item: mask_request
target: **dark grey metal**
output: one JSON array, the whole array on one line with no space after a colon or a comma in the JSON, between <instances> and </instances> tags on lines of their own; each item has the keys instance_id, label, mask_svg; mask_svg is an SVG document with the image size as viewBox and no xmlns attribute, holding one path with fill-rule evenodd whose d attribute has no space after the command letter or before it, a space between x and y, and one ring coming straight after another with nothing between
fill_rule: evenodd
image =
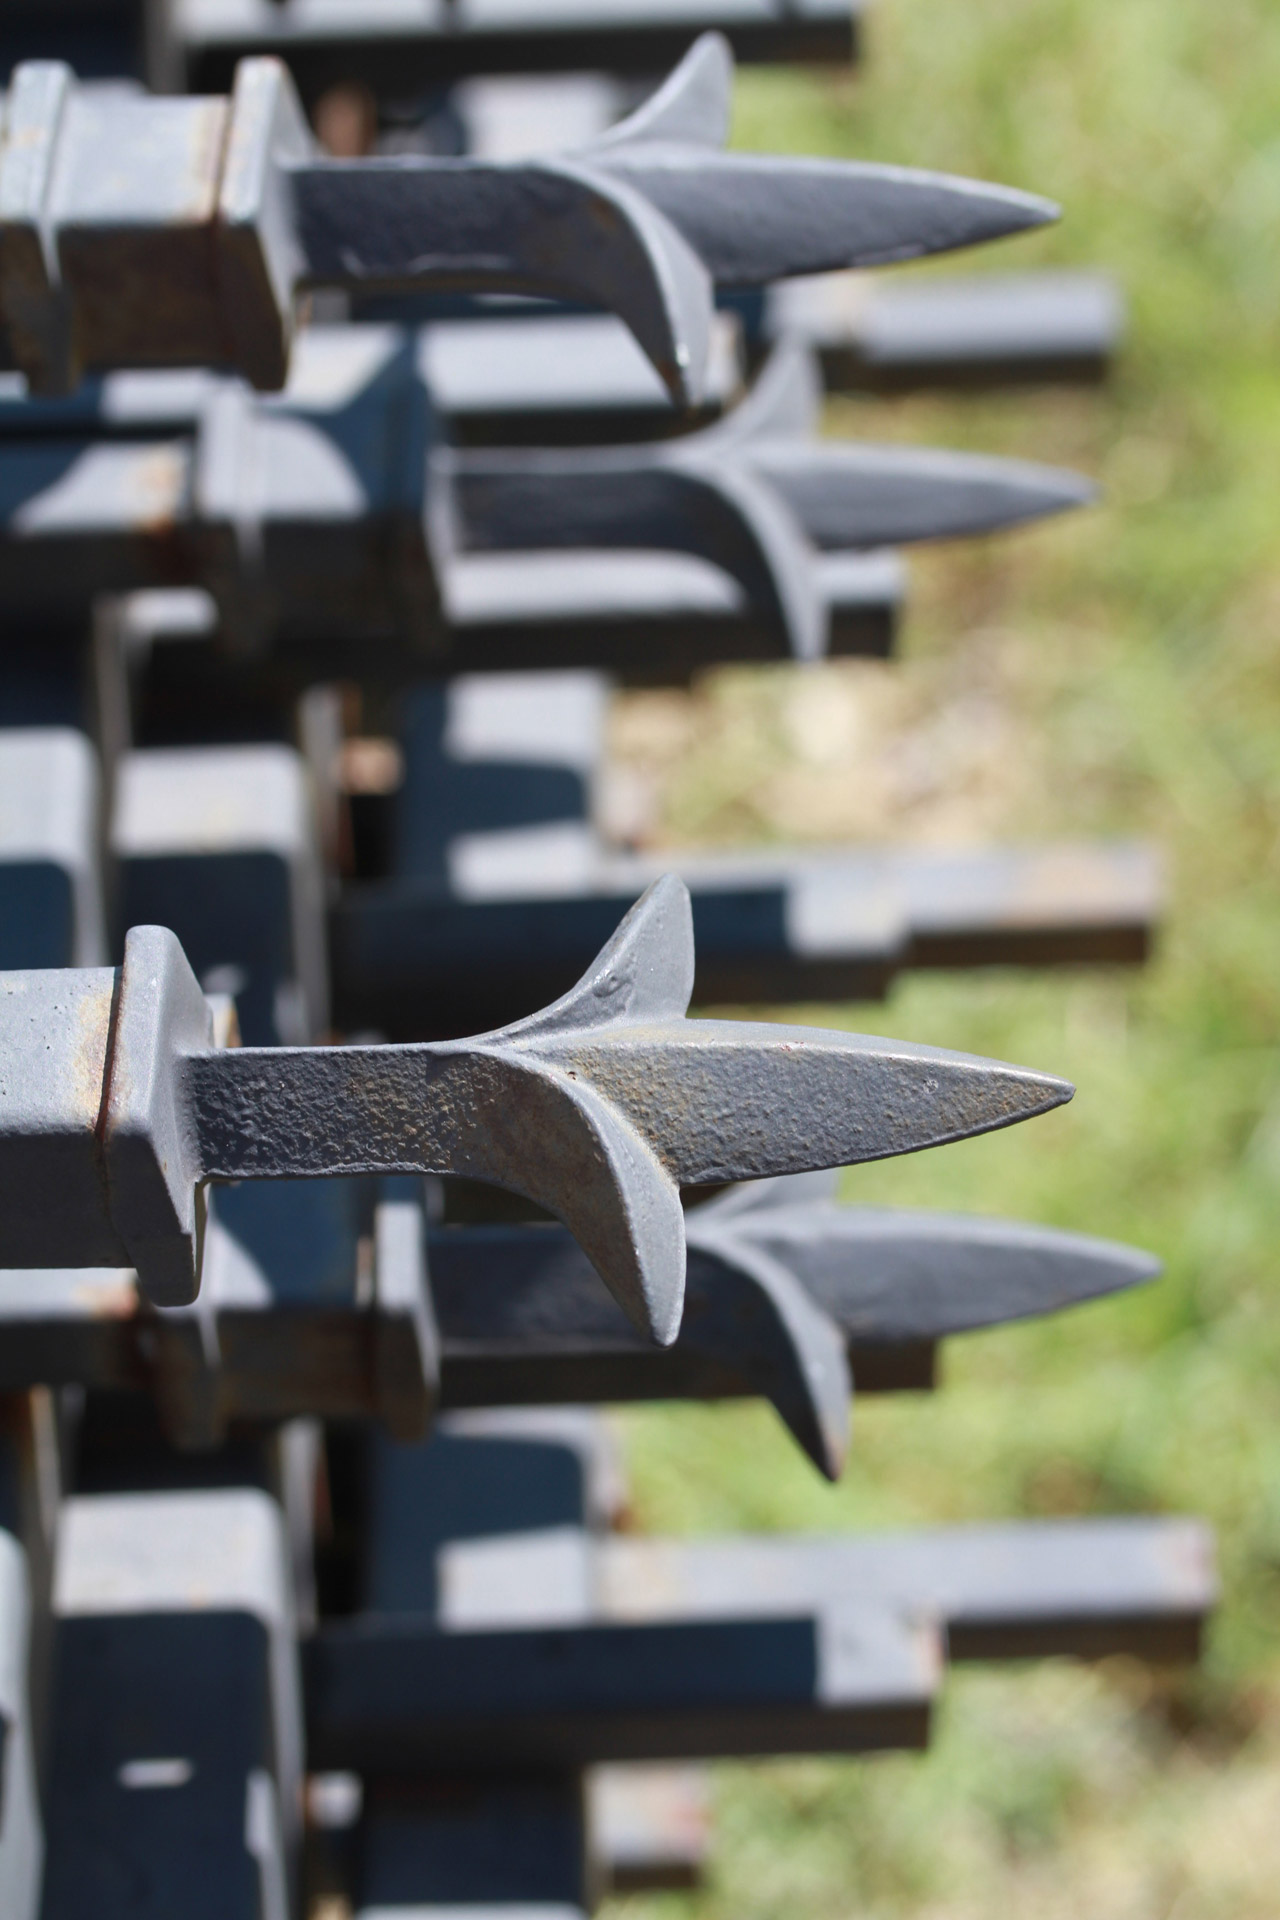
<instances>
[{"instance_id":1,"label":"dark grey metal","mask_svg":"<svg viewBox=\"0 0 1280 1920\"><path fill-rule=\"evenodd\" d=\"M110 807L110 838L117 952L127 926L162 923L178 936L187 960L206 990L229 992L235 1000L240 1038L249 1045L310 1044L328 1030L324 928L325 879L315 820L314 784L300 755L281 744L126 752L118 760Z\"/></svg>"},{"instance_id":2,"label":"dark grey metal","mask_svg":"<svg viewBox=\"0 0 1280 1920\"><path fill-rule=\"evenodd\" d=\"M353 1768L368 1775L580 1765L602 1760L800 1752L864 1752L924 1746L940 1668L940 1642L930 1625L909 1623L889 1607L847 1605L817 1611L800 1607L749 1619L444 1632L423 1616L376 1615L326 1626L303 1647L310 1761L315 1767Z\"/></svg>"},{"instance_id":3,"label":"dark grey metal","mask_svg":"<svg viewBox=\"0 0 1280 1920\"><path fill-rule=\"evenodd\" d=\"M0 1084L8 1094L0 1125L0 1263L6 1266L134 1266L150 1298L174 1305L196 1294L201 1190L205 1181L432 1172L465 1174L521 1191L565 1220L619 1299L666 1343L678 1330L685 1254L678 1187L877 1158L1010 1124L1071 1097L1066 1082L959 1055L849 1034L684 1019L694 968L689 894L677 879L663 879L635 907L576 988L543 1012L476 1041L405 1047L212 1049L210 1011L174 937L161 929L134 929L121 972L15 974L0 981Z\"/></svg>"},{"instance_id":4,"label":"dark grey metal","mask_svg":"<svg viewBox=\"0 0 1280 1920\"><path fill-rule=\"evenodd\" d=\"M49 1843L41 1914L48 1920L73 1920L84 1913L136 1910L139 1887L157 1909L236 1920L282 1920L293 1909L303 1783L295 1618L282 1516L268 1495L243 1487L208 1491L94 1496L72 1500L65 1507L60 1547L53 1759L49 1792Z\"/></svg>"},{"instance_id":5,"label":"dark grey metal","mask_svg":"<svg viewBox=\"0 0 1280 1920\"><path fill-rule=\"evenodd\" d=\"M513 651L537 644L566 617L591 621L591 649L606 661L621 647L612 622L646 617L666 658L706 613L729 622L701 646L804 659L868 642L866 608L892 606L895 586L855 562L867 549L991 532L1086 503L1094 488L1080 476L1028 463L937 451L818 441L818 374L806 350L780 346L744 403L716 427L656 446L564 450L430 451L431 405L414 336L395 328L322 328L303 337L294 386L278 400L257 400L235 383L191 376L115 375L70 402L0 406L0 588L10 606L40 618L71 617L97 593L192 583L216 594L230 642L271 644L272 659L343 671L364 639L443 647L447 628L461 657L495 648L486 626L514 623ZM560 567L551 592L522 605L531 577L518 569L503 602L501 573L475 581L476 560L519 552ZM684 555L706 566L692 584L677 571L673 588L653 554Z\"/></svg>"},{"instance_id":6,"label":"dark grey metal","mask_svg":"<svg viewBox=\"0 0 1280 1920\"><path fill-rule=\"evenodd\" d=\"M1047 382L1096 382L1109 374L1125 330L1124 302L1115 281L1103 273L1050 271L869 281L836 275L779 285L765 296L764 336L801 340L818 355L828 390L900 391L934 387L978 388Z\"/></svg>"},{"instance_id":7,"label":"dark grey metal","mask_svg":"<svg viewBox=\"0 0 1280 1920\"><path fill-rule=\"evenodd\" d=\"M50 1592L59 1474L55 1410L46 1397L26 1396L0 1400L0 1755L3 1759L3 1790L0 1794L0 1911L16 1920L37 1920L45 1842L38 1782L47 1747Z\"/></svg>"},{"instance_id":8,"label":"dark grey metal","mask_svg":"<svg viewBox=\"0 0 1280 1920\"><path fill-rule=\"evenodd\" d=\"M460 76L476 73L566 72L596 68L648 77L676 61L703 27L713 26L726 35L738 61L850 62L856 56L861 7L846 0L746 0L709 7L694 0L678 6L634 0L622 7L601 2L595 11L541 0L425 0L408 27L401 9L356 0L314 11L295 0L242 0L233 8L218 0L174 0L160 56L175 80L192 92L225 88L239 58L268 53L283 58L308 101L333 84L360 83L396 101Z\"/></svg>"},{"instance_id":9,"label":"dark grey metal","mask_svg":"<svg viewBox=\"0 0 1280 1920\"><path fill-rule=\"evenodd\" d=\"M707 34L639 112L573 156L506 164L413 157L351 161L318 158L287 71L270 58L241 63L230 99L164 100L77 88L70 70L52 62L17 68L8 97L7 144L0 160L0 304L19 363L40 390L65 390L85 367L146 364L234 366L258 386L279 387L285 377L295 291L308 286L465 289L567 298L618 311L679 399L698 399L706 366L713 282L758 286L787 275L934 253L1045 223L1056 210L1034 196L886 166L717 153L727 131L733 63L724 40Z\"/></svg>"},{"instance_id":10,"label":"dark grey metal","mask_svg":"<svg viewBox=\"0 0 1280 1920\"><path fill-rule=\"evenodd\" d=\"M535 658L549 668L604 667L618 679L638 683L682 683L714 663L792 658L792 639L719 568L686 555L569 550L549 553L473 553L456 556L445 569L441 590L447 622L441 637L443 670L463 672L520 670ZM905 566L896 553L814 555L812 588L831 656L888 657L893 651L906 590Z\"/></svg>"},{"instance_id":11,"label":"dark grey metal","mask_svg":"<svg viewBox=\"0 0 1280 1920\"><path fill-rule=\"evenodd\" d=\"M458 1916L499 1912L506 1920L584 1920L594 1908L601 1870L610 1864L588 1827L582 1777L574 1772L534 1771L530 1776L495 1780L380 1780L367 1783L354 1848L354 1911L359 1916L429 1916L444 1909Z\"/></svg>"},{"instance_id":12,"label":"dark grey metal","mask_svg":"<svg viewBox=\"0 0 1280 1920\"><path fill-rule=\"evenodd\" d=\"M420 1203L411 1195L382 1198L374 1212L369 1268L361 1271L361 1215L348 1182L276 1184L212 1196L200 1300L194 1308L147 1313L128 1270L0 1273L0 1392L42 1384L155 1391L169 1430L184 1443L210 1445L232 1421L375 1415L401 1440L422 1435L434 1405L455 1408L759 1396L771 1402L803 1450L829 1479L839 1477L847 1448L852 1374L861 1392L927 1385L935 1342L962 1331L1062 1309L1154 1278L1159 1263L1136 1249L1016 1223L931 1213L841 1207L808 1191L813 1175L732 1189L688 1214L685 1312L673 1346L655 1348L604 1293L594 1269L569 1235L553 1225L440 1227L424 1242Z\"/></svg>"},{"instance_id":13,"label":"dark grey metal","mask_svg":"<svg viewBox=\"0 0 1280 1920\"><path fill-rule=\"evenodd\" d=\"M1155 1661L1196 1659L1201 1631L1218 1598L1213 1537L1202 1522L1186 1518L1115 1517L929 1529L910 1533L816 1538L744 1537L715 1541L601 1540L590 1547L599 1619L647 1621L748 1617L789 1607L818 1607L851 1597L943 1619L952 1659L1011 1659L1069 1654L1092 1659L1125 1652ZM500 1593L506 1580L517 1590L521 1537L513 1534L509 1546L477 1562L477 1597L487 1620L500 1625ZM456 1564L451 1618L465 1626L464 1569ZM450 1551L465 1557L467 1544L459 1541Z\"/></svg>"},{"instance_id":14,"label":"dark grey metal","mask_svg":"<svg viewBox=\"0 0 1280 1920\"><path fill-rule=\"evenodd\" d=\"M691 1271L701 1258L732 1263L743 1254L762 1255L784 1266L842 1328L856 1369L858 1354L919 1341L937 1341L955 1334L1058 1311L1151 1281L1162 1267L1153 1255L1126 1245L1016 1221L940 1212L836 1204L825 1175L803 1175L733 1188L692 1211L688 1225ZM442 1325L448 1326L441 1297Z\"/></svg>"},{"instance_id":15,"label":"dark grey metal","mask_svg":"<svg viewBox=\"0 0 1280 1920\"><path fill-rule=\"evenodd\" d=\"M824 1349L835 1326L860 1392L917 1384L935 1343L956 1333L1056 1311L1151 1280L1160 1263L1138 1249L1020 1223L917 1211L846 1207L807 1191L811 1175L733 1189L687 1214L686 1312L678 1342L662 1352L642 1342L601 1290L586 1259L567 1234L547 1226L438 1229L429 1242L431 1288L442 1354L441 1401L444 1406L758 1395L770 1399L802 1447L829 1478L838 1477L847 1443L847 1387ZM797 1288L822 1309L817 1324L794 1312Z\"/></svg>"},{"instance_id":16,"label":"dark grey metal","mask_svg":"<svg viewBox=\"0 0 1280 1920\"><path fill-rule=\"evenodd\" d=\"M1163 904L1161 863L1141 844L929 851L889 850L690 856L677 864L692 893L698 957L693 994L700 1005L736 1006L881 998L902 968L1132 962L1145 958ZM331 911L330 943L335 1019L348 1032L371 1027L397 1037L433 1037L447 1021L478 1027L510 1020L518 1004L506 957L519 951L524 988L550 997L579 971L635 892L656 877L658 861L603 849L584 827L577 838L496 833L454 850L445 870L350 886Z\"/></svg>"},{"instance_id":17,"label":"dark grey metal","mask_svg":"<svg viewBox=\"0 0 1280 1920\"><path fill-rule=\"evenodd\" d=\"M437 1230L429 1243L431 1295L440 1334L442 1407L759 1396L770 1401L804 1452L829 1479L839 1478L847 1454L852 1386L841 1328L812 1299L782 1262L750 1255L716 1262L700 1249L689 1254L681 1335L672 1346L661 1350L644 1341L607 1299L601 1313L599 1280L572 1240L557 1228L475 1227ZM697 1235L697 1213L687 1220L687 1231Z\"/></svg>"},{"instance_id":18,"label":"dark grey metal","mask_svg":"<svg viewBox=\"0 0 1280 1920\"><path fill-rule=\"evenodd\" d=\"M101 777L95 752L83 733L66 726L34 726L27 728L0 728L0 967L100 966L107 957L97 846Z\"/></svg>"},{"instance_id":19,"label":"dark grey metal","mask_svg":"<svg viewBox=\"0 0 1280 1920\"><path fill-rule=\"evenodd\" d=\"M810 552L861 550L984 533L1087 503L1096 490L1078 475L1025 463L934 450L835 443L813 439L821 393L816 367L805 349L787 345L777 349L748 399L720 424L678 440L623 448L554 450L437 449L431 461L438 482L436 528L447 504L453 515L437 535L438 570L450 552L594 547L682 550L716 562L787 637L794 657L813 660L827 650L826 606L815 578Z\"/></svg>"},{"instance_id":20,"label":"dark grey metal","mask_svg":"<svg viewBox=\"0 0 1280 1920\"><path fill-rule=\"evenodd\" d=\"M314 1762L396 1772L440 1762L466 1766L753 1752L849 1750L901 1737L906 1729L880 1718L893 1660L882 1640L871 1663L881 1704L873 1722L836 1706L875 1640L904 1615L940 1619L955 1657L977 1659L1132 1654L1159 1659L1194 1658L1205 1617L1217 1599L1211 1540L1199 1522L1115 1520L958 1529L878 1539L771 1539L697 1543L617 1539L583 1544L597 1601L583 1614L577 1597L547 1625L505 1626L504 1604L523 1618L523 1565L545 1552L536 1534L449 1544L444 1631L420 1617L376 1614L324 1629L306 1650L310 1753ZM852 1660L837 1686L831 1634L843 1631Z\"/></svg>"},{"instance_id":21,"label":"dark grey metal","mask_svg":"<svg viewBox=\"0 0 1280 1920\"><path fill-rule=\"evenodd\" d=\"M746 377L741 328L734 315L716 312L704 399L697 415L677 411L668 391L623 324L612 315L523 312L510 316L428 322L420 331L420 357L434 405L446 424L449 438L464 444L560 446L593 442L609 444L660 437L719 416L739 399Z\"/></svg>"}]
</instances>

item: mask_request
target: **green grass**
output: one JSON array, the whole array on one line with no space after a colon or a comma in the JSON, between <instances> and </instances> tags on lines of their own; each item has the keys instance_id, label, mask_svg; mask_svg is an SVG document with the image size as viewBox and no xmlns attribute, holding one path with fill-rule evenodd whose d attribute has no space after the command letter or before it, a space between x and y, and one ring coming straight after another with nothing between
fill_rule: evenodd
<instances>
[{"instance_id":1,"label":"green grass","mask_svg":"<svg viewBox=\"0 0 1280 1920\"><path fill-rule=\"evenodd\" d=\"M1067 213L1059 229L972 257L975 269L1066 262L1109 267L1128 290L1133 329L1120 373L1108 392L833 405L835 429L980 447L1084 466L1105 484L1107 504L1058 527L919 559L903 662L715 676L691 697L633 696L618 713L618 748L655 796L655 841L796 837L1009 838L1136 831L1167 850L1173 903L1157 957L1145 972L906 979L885 1008L805 1009L802 1015L1006 1057L1068 1074L1081 1089L1073 1107L1014 1132L844 1176L846 1197L1021 1215L1152 1246L1168 1263L1165 1280L1133 1298L952 1344L941 1394L858 1406L854 1458L841 1488L819 1484L762 1408L652 1409L625 1418L638 1522L652 1530L825 1529L1001 1516L1152 1510L1203 1513L1218 1530L1226 1594L1200 1674L1151 1676L1131 1664L959 1673L950 1679L931 1755L866 1763L803 1762L721 1769L714 1881L698 1898L625 1902L629 1920L836 1920L855 1915L1262 1920L1276 1911L1280 1858L1280 262L1280 9L1264 0L880 0L860 77L751 73L740 80L740 144L881 158L985 176L1052 194Z\"/></svg>"}]
</instances>

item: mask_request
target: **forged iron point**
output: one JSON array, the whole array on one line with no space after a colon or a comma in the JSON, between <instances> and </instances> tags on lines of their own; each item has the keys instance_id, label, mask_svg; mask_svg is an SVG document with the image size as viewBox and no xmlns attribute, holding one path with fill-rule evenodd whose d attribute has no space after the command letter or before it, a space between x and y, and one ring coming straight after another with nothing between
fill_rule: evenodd
<instances>
[{"instance_id":1,"label":"forged iron point","mask_svg":"<svg viewBox=\"0 0 1280 1920\"><path fill-rule=\"evenodd\" d=\"M0 435L0 587L10 604L46 618L105 590L120 592L184 579L213 593L242 653L253 635L315 652L360 635L440 635L433 582L450 609L459 572L525 553L576 575L584 551L651 572L656 551L708 569L722 608L727 594L791 658L814 659L842 640L840 587L828 575L882 545L992 530L1083 502L1091 489L1076 476L1022 463L924 450L843 445L811 438L817 374L804 350L779 348L744 404L716 428L656 446L428 453L430 400L411 335L395 328L331 328L307 335L296 358L298 380L280 401L258 400L237 383L211 377L116 375L100 383L97 402L9 404Z\"/></svg>"},{"instance_id":2,"label":"forged iron point","mask_svg":"<svg viewBox=\"0 0 1280 1920\"><path fill-rule=\"evenodd\" d=\"M136 365L232 366L260 387L279 387L286 373L295 294L309 287L500 292L582 301L620 314L679 402L699 399L708 358L713 282L756 286L793 274L914 257L1014 232L1055 217L1050 203L1008 190L885 166L716 153L728 120L733 62L722 38L703 37L651 102L581 152L521 163L450 160L414 155L346 161L318 156L287 70L272 58L242 62L229 98L174 99L79 88L70 69L51 61L14 69L0 166L0 305L19 363L37 391L68 390L85 368Z\"/></svg>"},{"instance_id":3,"label":"forged iron point","mask_svg":"<svg viewBox=\"0 0 1280 1920\"><path fill-rule=\"evenodd\" d=\"M212 1049L209 1008L174 936L159 928L133 929L121 971L0 975L0 1266L133 1266L156 1304L180 1304L198 1291L199 1194L206 1181L436 1172L466 1175L523 1193L564 1220L617 1298L665 1345L678 1332L684 1273L684 1229L679 1188L887 1157L1006 1126L1065 1102L1074 1090L1060 1079L964 1055L841 1032L684 1018L694 974L690 903L685 885L670 875L648 889L576 988L541 1013L472 1040L380 1047Z\"/></svg>"},{"instance_id":4,"label":"forged iron point","mask_svg":"<svg viewBox=\"0 0 1280 1920\"><path fill-rule=\"evenodd\" d=\"M432 1234L429 1259L443 1361L443 1402L478 1406L506 1393L520 1400L711 1397L747 1391L770 1400L808 1455L829 1478L837 1478L847 1443L849 1378L830 1356L833 1336L854 1364L871 1349L927 1344L976 1328L1054 1312L1152 1280L1160 1263L1139 1249L1047 1228L970 1216L836 1205L833 1176L819 1171L733 1187L688 1211L686 1309L679 1341L663 1355L643 1347L602 1292L586 1258L568 1236L549 1227L449 1227ZM800 1300L819 1308L815 1319L797 1306ZM686 1385L680 1366L696 1368Z\"/></svg>"},{"instance_id":5,"label":"forged iron point","mask_svg":"<svg viewBox=\"0 0 1280 1920\"><path fill-rule=\"evenodd\" d=\"M1096 485L1079 475L1033 462L934 449L825 442L818 450L781 442L751 449L750 466L768 490L780 497L812 543L825 551L897 545L991 533L1089 504L1097 497Z\"/></svg>"},{"instance_id":6,"label":"forged iron point","mask_svg":"<svg viewBox=\"0 0 1280 1920\"><path fill-rule=\"evenodd\" d=\"M820 389L816 364L803 347L779 346L743 406L712 427L675 440L609 448L436 450L430 459L435 488L432 522L438 574L443 578L459 553L597 548L682 551L714 563L740 585L754 609L786 637L793 658L814 660L827 650L829 614L813 551L854 552L992 532L1084 505L1095 497L1094 484L1073 473L1023 461L939 450L813 439Z\"/></svg>"},{"instance_id":7,"label":"forged iron point","mask_svg":"<svg viewBox=\"0 0 1280 1920\"><path fill-rule=\"evenodd\" d=\"M442 1405L447 1407L756 1396L769 1400L802 1449L828 1479L838 1479L848 1449L851 1386L843 1332L779 1261L753 1247L731 1263L709 1256L697 1234L698 1211L685 1218L690 1240L684 1315L677 1341L665 1350L643 1341L603 1292L589 1262L569 1235L553 1227L448 1227L432 1232L428 1253L432 1302L440 1336Z\"/></svg>"},{"instance_id":8,"label":"forged iron point","mask_svg":"<svg viewBox=\"0 0 1280 1920\"><path fill-rule=\"evenodd\" d=\"M822 1175L799 1175L731 1189L694 1210L689 1219L689 1244L732 1263L742 1252L763 1253L788 1271L840 1326L849 1343L884 1344L938 1340L953 1334L1055 1312L1149 1282L1161 1274L1161 1261L1141 1249L1076 1233L1021 1222L952 1213L842 1205L821 1192Z\"/></svg>"}]
</instances>

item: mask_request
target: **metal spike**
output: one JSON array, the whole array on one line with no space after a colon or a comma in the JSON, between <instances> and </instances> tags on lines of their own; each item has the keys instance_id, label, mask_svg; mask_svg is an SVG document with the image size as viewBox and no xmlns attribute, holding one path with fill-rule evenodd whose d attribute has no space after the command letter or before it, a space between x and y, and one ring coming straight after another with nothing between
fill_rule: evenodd
<instances>
[{"instance_id":1,"label":"metal spike","mask_svg":"<svg viewBox=\"0 0 1280 1920\"><path fill-rule=\"evenodd\" d=\"M655 142L680 143L716 150L727 146L730 137L734 70L734 59L728 41L718 32L704 32L660 87L630 115L591 141L589 150L597 152Z\"/></svg>"},{"instance_id":2,"label":"metal spike","mask_svg":"<svg viewBox=\"0 0 1280 1920\"><path fill-rule=\"evenodd\" d=\"M734 1187L686 1214L688 1261L685 1319L678 1342L663 1354L641 1346L600 1291L587 1261L572 1240L546 1227L445 1228L431 1238L430 1265L443 1354L443 1402L448 1405L481 1405L503 1396L517 1401L701 1397L746 1391L769 1398L819 1469L836 1478L847 1442L847 1380L827 1356L834 1331L857 1367L865 1361L872 1387L896 1384L904 1368L886 1368L885 1351L938 1341L952 1334L1063 1309L1151 1280L1160 1270L1156 1259L1134 1248L1045 1228L967 1216L837 1206L830 1198L831 1176L816 1172ZM816 1324L794 1308L797 1287L822 1310Z\"/></svg>"},{"instance_id":3,"label":"metal spike","mask_svg":"<svg viewBox=\"0 0 1280 1920\"><path fill-rule=\"evenodd\" d=\"M718 425L671 442L611 448L436 450L431 471L459 553L596 548L683 551L711 561L740 584L755 610L782 629L793 657L812 660L826 650L828 609L814 570L812 548L849 552L994 531L1083 505L1096 495L1092 483L1073 473L1021 461L946 451L820 441L799 437L810 430L819 381L811 357L801 349L779 348L745 405ZM456 553L437 551L437 569L443 577Z\"/></svg>"},{"instance_id":4,"label":"metal spike","mask_svg":"<svg viewBox=\"0 0 1280 1920\"><path fill-rule=\"evenodd\" d=\"M19 361L36 390L66 390L85 368L115 365L231 365L261 387L279 387L286 372L294 295L303 287L500 292L582 301L619 312L678 400L697 401L705 374L713 281L752 286L793 274L917 256L1040 225L1056 210L1030 195L899 168L713 153L687 139L691 120L711 105L722 122L725 57L715 41L697 45L657 99L625 128L574 155L509 164L410 156L352 161L318 158L287 70L270 58L242 62L229 99L170 100L78 88L70 70L52 61L18 66L11 82L5 146L0 151L0 305Z\"/></svg>"},{"instance_id":5,"label":"metal spike","mask_svg":"<svg viewBox=\"0 0 1280 1920\"><path fill-rule=\"evenodd\" d=\"M747 450L749 465L787 504L811 541L824 550L895 545L986 533L1085 505L1097 497L1093 483L1074 473L1024 461L933 449L826 442L816 449L776 442Z\"/></svg>"},{"instance_id":6,"label":"metal spike","mask_svg":"<svg viewBox=\"0 0 1280 1920\"><path fill-rule=\"evenodd\" d=\"M57 432L56 405L11 408L0 449L6 503L0 535L0 581L10 602L45 617L83 605L93 592L150 587L183 578L214 592L233 635L305 639L308 661L324 646L376 635L398 630L436 635L432 572L450 601L462 572L484 554L538 553L541 566L556 554L603 548L615 563L626 550L686 555L712 566L720 600L740 587L747 613L790 658L812 659L840 640L841 590L827 574L877 544L987 531L1081 503L1092 489L1076 476L1022 463L899 448L869 448L786 437L810 416L814 374L807 355L780 349L743 407L718 427L666 445L546 451L438 451L428 464L424 423L429 401L405 336L336 329L308 345L304 370L333 383L327 405L299 398L260 404L233 382L150 382L155 431L185 407L192 417L181 437L134 438L148 417L148 382L135 376L104 382L97 411L72 400ZM394 455L404 418L419 421L415 458ZM595 643L599 656L612 651L606 632Z\"/></svg>"},{"instance_id":7,"label":"metal spike","mask_svg":"<svg viewBox=\"0 0 1280 1920\"><path fill-rule=\"evenodd\" d=\"M694 1214L686 1218L690 1235L684 1316L678 1341L664 1350L642 1341L603 1292L591 1265L569 1236L551 1227L447 1227L432 1234L429 1246L431 1293L441 1337L441 1404L450 1407L756 1396L768 1399L820 1472L838 1479L848 1447L851 1387L842 1331L780 1262L751 1248L740 1261L720 1261L701 1246Z\"/></svg>"},{"instance_id":8,"label":"metal spike","mask_svg":"<svg viewBox=\"0 0 1280 1920\"><path fill-rule=\"evenodd\" d=\"M0 978L0 1085L9 1096L0 1123L0 1261L2 1266L135 1266L146 1293L161 1305L192 1298L198 1286L198 1195L205 1181L430 1172L465 1174L522 1192L563 1219L621 1302L665 1344L678 1331L685 1259L679 1187L886 1157L1011 1124L1071 1098L1067 1082L959 1054L822 1030L684 1019L694 969L690 903L684 884L669 876L648 890L576 988L542 1013L474 1040L394 1047L211 1049L208 1007L174 937L161 929L134 929L121 972L16 974Z\"/></svg>"},{"instance_id":9,"label":"metal spike","mask_svg":"<svg viewBox=\"0 0 1280 1920\"><path fill-rule=\"evenodd\" d=\"M707 1203L690 1217L689 1243L731 1260L740 1246L764 1252L789 1271L840 1325L851 1343L891 1344L944 1338L952 1334L1054 1312L1152 1281L1162 1267L1158 1258L1134 1247L1026 1223L931 1211L844 1206L811 1197L802 1183L795 1192L786 1179L770 1182L757 1198L748 1187Z\"/></svg>"}]
</instances>

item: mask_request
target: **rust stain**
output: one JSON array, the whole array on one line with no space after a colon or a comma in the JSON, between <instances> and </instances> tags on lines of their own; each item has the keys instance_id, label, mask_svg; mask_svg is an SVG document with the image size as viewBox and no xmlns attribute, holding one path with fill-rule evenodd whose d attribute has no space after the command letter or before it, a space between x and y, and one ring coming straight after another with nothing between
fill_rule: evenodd
<instances>
[{"instance_id":1,"label":"rust stain","mask_svg":"<svg viewBox=\"0 0 1280 1920\"><path fill-rule=\"evenodd\" d=\"M76 1103L88 1130L95 1131L103 1099L115 982L108 974L102 987L90 989L76 998L77 1039L70 1072Z\"/></svg>"}]
</instances>

